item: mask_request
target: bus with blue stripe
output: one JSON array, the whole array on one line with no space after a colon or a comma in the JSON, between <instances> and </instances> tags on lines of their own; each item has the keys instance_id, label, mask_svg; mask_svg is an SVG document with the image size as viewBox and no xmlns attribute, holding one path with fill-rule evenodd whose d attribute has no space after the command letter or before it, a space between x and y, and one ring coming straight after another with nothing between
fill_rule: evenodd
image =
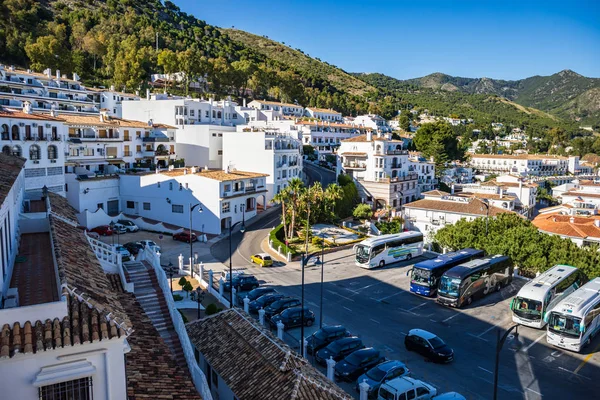
<instances>
[{"instance_id":1,"label":"bus with blue stripe","mask_svg":"<svg viewBox=\"0 0 600 400\"><path fill-rule=\"evenodd\" d=\"M453 267L461 264L484 256L484 251L470 248L466 248L455 252L443 254L434 259L423 261L415 264L411 270L406 274L412 273L412 277L410 285L410 291L423 296L431 297L436 295L439 281L442 275L447 271Z\"/></svg>"}]
</instances>

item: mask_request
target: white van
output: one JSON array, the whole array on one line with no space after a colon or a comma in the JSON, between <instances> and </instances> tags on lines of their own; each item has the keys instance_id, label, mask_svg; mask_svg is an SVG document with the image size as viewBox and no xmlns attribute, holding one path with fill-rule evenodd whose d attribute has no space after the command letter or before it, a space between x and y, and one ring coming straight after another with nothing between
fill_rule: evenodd
<instances>
[{"instance_id":1,"label":"white van","mask_svg":"<svg viewBox=\"0 0 600 400\"><path fill-rule=\"evenodd\" d=\"M431 400L437 393L437 389L431 385L422 381L408 377L400 377L384 383L380 388L378 395L378 400L406 400L410 399L419 400Z\"/></svg>"}]
</instances>

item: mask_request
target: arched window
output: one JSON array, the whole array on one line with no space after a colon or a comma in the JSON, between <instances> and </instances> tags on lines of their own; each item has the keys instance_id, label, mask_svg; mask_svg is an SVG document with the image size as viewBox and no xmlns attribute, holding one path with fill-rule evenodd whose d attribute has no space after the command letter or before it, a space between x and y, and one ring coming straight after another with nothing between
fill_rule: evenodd
<instances>
[{"instance_id":1,"label":"arched window","mask_svg":"<svg viewBox=\"0 0 600 400\"><path fill-rule=\"evenodd\" d=\"M57 148L55 145L52 145L48 146L48 159L53 160L58 158L57 155Z\"/></svg>"},{"instance_id":2,"label":"arched window","mask_svg":"<svg viewBox=\"0 0 600 400\"><path fill-rule=\"evenodd\" d=\"M218 111L217 114L217 118L219 118L219 120L222 116L222 115L221 111Z\"/></svg>"},{"instance_id":3,"label":"arched window","mask_svg":"<svg viewBox=\"0 0 600 400\"><path fill-rule=\"evenodd\" d=\"M6 155L11 155L11 150L10 146L3 146L2 151L3 154Z\"/></svg>"},{"instance_id":4,"label":"arched window","mask_svg":"<svg viewBox=\"0 0 600 400\"><path fill-rule=\"evenodd\" d=\"M42 125L40 124L38 127L38 134L37 132L38 139L43 139L44 137L44 130Z\"/></svg>"},{"instance_id":5,"label":"arched window","mask_svg":"<svg viewBox=\"0 0 600 400\"><path fill-rule=\"evenodd\" d=\"M2 129L1 136L2 140L9 140L9 126L5 124L2 125Z\"/></svg>"},{"instance_id":6,"label":"arched window","mask_svg":"<svg viewBox=\"0 0 600 400\"><path fill-rule=\"evenodd\" d=\"M40 148L39 146L34 144L35 145L31 145L29 149L29 156L30 160L39 160L40 158Z\"/></svg>"},{"instance_id":7,"label":"arched window","mask_svg":"<svg viewBox=\"0 0 600 400\"><path fill-rule=\"evenodd\" d=\"M13 125L12 128L12 140L20 140L19 128L17 125Z\"/></svg>"},{"instance_id":8,"label":"arched window","mask_svg":"<svg viewBox=\"0 0 600 400\"><path fill-rule=\"evenodd\" d=\"M22 153L22 150L20 146L18 145L16 145L12 147L11 152L12 150L12 155L15 156L21 157Z\"/></svg>"},{"instance_id":9,"label":"arched window","mask_svg":"<svg viewBox=\"0 0 600 400\"><path fill-rule=\"evenodd\" d=\"M392 178L396 178L397 176L397 170L393 170L392 173Z\"/></svg>"}]
</instances>

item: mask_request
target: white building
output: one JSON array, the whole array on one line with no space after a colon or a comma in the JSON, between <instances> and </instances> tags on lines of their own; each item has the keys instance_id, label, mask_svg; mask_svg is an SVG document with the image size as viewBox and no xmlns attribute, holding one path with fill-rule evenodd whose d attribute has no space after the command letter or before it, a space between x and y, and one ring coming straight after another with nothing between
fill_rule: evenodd
<instances>
[{"instance_id":1,"label":"white building","mask_svg":"<svg viewBox=\"0 0 600 400\"><path fill-rule=\"evenodd\" d=\"M63 120L49 115L33 112L30 103L25 100L23 110L12 110L0 107L0 146L3 154L22 157L27 160L24 173L25 181L25 191L40 189L45 186L51 191L65 195L65 178L64 174L66 137L66 131Z\"/></svg>"},{"instance_id":2,"label":"white building","mask_svg":"<svg viewBox=\"0 0 600 400\"><path fill-rule=\"evenodd\" d=\"M518 155L503 155L475 154L471 156L470 164L473 169L484 172L498 174L514 174L526 176L543 176L564 175L568 172L575 174L579 171L579 157L566 157L547 155L534 155L530 154Z\"/></svg>"},{"instance_id":3,"label":"white building","mask_svg":"<svg viewBox=\"0 0 600 400\"><path fill-rule=\"evenodd\" d=\"M238 126L238 131L223 134L223 166L248 171L258 172L266 175L266 203L262 203L261 206L268 205L275 195L288 185L289 179L302 177L302 143L293 133L281 133L273 130Z\"/></svg>"},{"instance_id":4,"label":"white building","mask_svg":"<svg viewBox=\"0 0 600 400\"><path fill-rule=\"evenodd\" d=\"M586 201L575 200L569 203L554 207L550 207L540 210L540 213L532 222L541 232L566 238L581 247L586 247L592 244L600 244L600 215L598 215L599 204Z\"/></svg>"},{"instance_id":5,"label":"white building","mask_svg":"<svg viewBox=\"0 0 600 400\"><path fill-rule=\"evenodd\" d=\"M377 210L390 206L398 211L402 204L413 201L419 197L418 175L414 163L410 164L408 151L403 149L403 142L391 139L391 134L384 135L380 133L374 136L370 131L365 135L361 135L342 141L337 154L337 174L346 174L352 177L357 186L361 200L372 205Z\"/></svg>"},{"instance_id":6,"label":"white building","mask_svg":"<svg viewBox=\"0 0 600 400\"><path fill-rule=\"evenodd\" d=\"M343 123L334 123L314 121L299 121L295 123L294 129L298 130L302 137L302 144L312 146L317 154L318 160L325 160L326 156L330 154L335 154L341 143L341 141L364 133L369 129L351 124Z\"/></svg>"},{"instance_id":7,"label":"white building","mask_svg":"<svg viewBox=\"0 0 600 400\"><path fill-rule=\"evenodd\" d=\"M343 122L342 114L336 111L331 109L327 109L312 107L307 107L304 112L307 117L318 119L323 121L336 122Z\"/></svg>"},{"instance_id":8,"label":"white building","mask_svg":"<svg viewBox=\"0 0 600 400\"><path fill-rule=\"evenodd\" d=\"M133 174L120 174L119 179L121 210L124 213L156 220L183 227L190 227L190 204L202 203L203 212L193 217L193 229L205 233L218 235L232 224L254 217L257 213L257 204L265 205L267 193L266 184L266 174L233 170L228 171L187 168Z\"/></svg>"},{"instance_id":9,"label":"white building","mask_svg":"<svg viewBox=\"0 0 600 400\"><path fill-rule=\"evenodd\" d=\"M270 101L260 100L254 100L248 103L248 107L254 108L263 111L273 111L280 112L282 115L294 117L302 117L304 114L304 109L301 105L289 103L283 103Z\"/></svg>"},{"instance_id":10,"label":"white building","mask_svg":"<svg viewBox=\"0 0 600 400\"><path fill-rule=\"evenodd\" d=\"M176 153L178 158L184 159L186 165L194 165L211 168L223 169L223 138L225 133L233 132L237 129L233 126L207 125L187 125L176 130Z\"/></svg>"},{"instance_id":11,"label":"white building","mask_svg":"<svg viewBox=\"0 0 600 400\"><path fill-rule=\"evenodd\" d=\"M122 106L123 102L134 101L138 101L142 98L137 94L133 94L115 91L114 86L111 86L110 90L102 90L92 89L90 90L98 92L100 103L100 109L107 109L110 115L115 117L122 118Z\"/></svg>"},{"instance_id":12,"label":"white building","mask_svg":"<svg viewBox=\"0 0 600 400\"><path fill-rule=\"evenodd\" d=\"M392 129L385 119L377 115L373 114L369 114L365 115L362 115L355 117L353 123L356 125L364 127L383 132L390 132Z\"/></svg>"},{"instance_id":13,"label":"white building","mask_svg":"<svg viewBox=\"0 0 600 400\"><path fill-rule=\"evenodd\" d=\"M431 241L436 232L445 225L453 224L462 219L470 221L476 218L487 217L493 217L501 213L511 212L505 209L500 208L474 197L455 196L445 192L436 190L429 192L423 193L424 199L419 200L403 205L403 211L406 228L419 231L423 233L427 241Z\"/></svg>"},{"instance_id":14,"label":"white building","mask_svg":"<svg viewBox=\"0 0 600 400\"><path fill-rule=\"evenodd\" d=\"M433 190L439 181L435 177L435 163L427 159L417 152L410 152L408 160L410 172L416 172L418 175L418 182L419 194L425 192Z\"/></svg>"}]
</instances>

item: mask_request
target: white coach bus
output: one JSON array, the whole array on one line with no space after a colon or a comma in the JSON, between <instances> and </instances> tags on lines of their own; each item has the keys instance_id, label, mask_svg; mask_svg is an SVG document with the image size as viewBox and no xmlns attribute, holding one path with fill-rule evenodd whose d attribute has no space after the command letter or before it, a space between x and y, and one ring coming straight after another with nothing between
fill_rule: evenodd
<instances>
[{"instance_id":1,"label":"white coach bus","mask_svg":"<svg viewBox=\"0 0 600 400\"><path fill-rule=\"evenodd\" d=\"M556 265L524 285L512 301L510 307L513 313L512 318L515 323L539 329L545 326L544 318L546 313L561 300L582 286L586 281L586 277L576 267L565 265Z\"/></svg>"},{"instance_id":2,"label":"white coach bus","mask_svg":"<svg viewBox=\"0 0 600 400\"><path fill-rule=\"evenodd\" d=\"M423 237L422 233L414 231L409 231L396 234L390 234L369 238L354 246L356 265L369 269L377 267L383 267L387 264L397 262L401 260L409 260L414 257L420 256L423 252Z\"/></svg>"},{"instance_id":3,"label":"white coach bus","mask_svg":"<svg viewBox=\"0 0 600 400\"><path fill-rule=\"evenodd\" d=\"M588 345L591 341L593 336L600 331L600 278L595 278L559 302L547 315L547 343L569 350L580 352L584 346Z\"/></svg>"}]
</instances>

